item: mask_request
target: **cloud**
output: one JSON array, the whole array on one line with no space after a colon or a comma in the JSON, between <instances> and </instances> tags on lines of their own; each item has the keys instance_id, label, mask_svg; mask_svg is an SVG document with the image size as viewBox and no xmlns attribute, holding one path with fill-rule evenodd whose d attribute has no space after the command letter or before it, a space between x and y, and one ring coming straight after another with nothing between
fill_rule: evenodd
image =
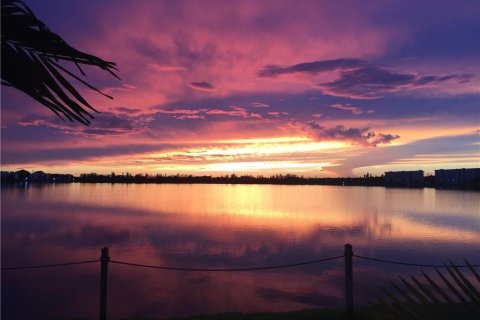
<instances>
[{"instance_id":1,"label":"cloud","mask_svg":"<svg viewBox=\"0 0 480 320\"><path fill-rule=\"evenodd\" d=\"M380 98L389 93L412 90L427 87L434 87L443 83L458 84L464 84L470 82L474 75L472 74L455 74L443 76L429 75L420 75L409 73L403 73L392 71L383 67L372 65L366 65L359 68L341 71L339 78L331 82L321 83L317 85L325 93L335 96L346 97L354 99L375 99Z\"/></svg>"},{"instance_id":2,"label":"cloud","mask_svg":"<svg viewBox=\"0 0 480 320\"><path fill-rule=\"evenodd\" d=\"M223 115L239 117L246 118L261 118L261 115L257 113L252 112L248 112L246 108L234 106L230 106L228 110L220 109L212 109L207 111L206 114L213 115Z\"/></svg>"},{"instance_id":3,"label":"cloud","mask_svg":"<svg viewBox=\"0 0 480 320\"><path fill-rule=\"evenodd\" d=\"M204 119L208 115L219 115L246 118L263 118L260 114L253 112L248 111L246 108L238 106L230 106L226 108L209 108L187 109L161 109L157 112L161 114L171 114L174 118L179 119Z\"/></svg>"},{"instance_id":4,"label":"cloud","mask_svg":"<svg viewBox=\"0 0 480 320\"><path fill-rule=\"evenodd\" d=\"M134 114L142 112L142 110L141 108L137 108L121 107L115 107L117 108L112 108L112 111L116 111L118 112L130 114Z\"/></svg>"},{"instance_id":5,"label":"cloud","mask_svg":"<svg viewBox=\"0 0 480 320\"><path fill-rule=\"evenodd\" d=\"M270 107L270 105L263 103L257 102L253 102L252 104L251 102L251 106L252 106L256 108L266 108Z\"/></svg>"},{"instance_id":6,"label":"cloud","mask_svg":"<svg viewBox=\"0 0 480 320\"><path fill-rule=\"evenodd\" d=\"M357 128L352 127L348 128L343 125L339 125L329 128L322 126L317 121L310 121L300 124L293 124L302 131L307 133L317 140L342 140L365 146L371 146L375 147L379 144L388 144L392 141L400 137L399 135L378 133L371 131L369 127Z\"/></svg>"},{"instance_id":7,"label":"cloud","mask_svg":"<svg viewBox=\"0 0 480 320\"><path fill-rule=\"evenodd\" d=\"M53 116L27 116L18 121L18 125L25 127L28 126L42 126L56 129L65 134L80 136L85 136L118 135L128 135L142 132L146 130L147 124L154 120L148 115L137 115L135 116L125 113L125 111L132 113L136 112L136 109L123 108L123 114L118 114L110 112L103 112L97 115L92 123L89 127L69 123L61 120Z\"/></svg>"},{"instance_id":8,"label":"cloud","mask_svg":"<svg viewBox=\"0 0 480 320\"><path fill-rule=\"evenodd\" d=\"M478 157L478 145L480 142L480 136L475 133L472 134L435 137L426 139L418 140L408 144L393 146L386 148L379 148L364 154L348 158L341 163L341 165L335 168L340 172L351 172L352 169L363 167L378 166L392 163L402 159L411 159L417 156L428 155L433 155L437 163L435 167L440 168L445 168L446 164L445 159L449 157L459 157L463 156ZM388 139L391 137L385 137Z\"/></svg>"},{"instance_id":9,"label":"cloud","mask_svg":"<svg viewBox=\"0 0 480 320\"><path fill-rule=\"evenodd\" d=\"M330 105L331 108L334 108L344 110L351 111L352 114L357 115L365 113L372 113L376 112L373 110L369 110L365 111L360 107L353 106L349 104L341 104L337 103L337 104Z\"/></svg>"},{"instance_id":10,"label":"cloud","mask_svg":"<svg viewBox=\"0 0 480 320\"><path fill-rule=\"evenodd\" d=\"M268 112L267 114L275 117L279 117L283 115L289 115L289 113L287 112Z\"/></svg>"},{"instance_id":11,"label":"cloud","mask_svg":"<svg viewBox=\"0 0 480 320\"><path fill-rule=\"evenodd\" d=\"M400 137L399 135L386 134L380 133L378 133L373 135L371 141L370 139L370 144L374 146L375 146L379 144L389 144L391 141Z\"/></svg>"},{"instance_id":12,"label":"cloud","mask_svg":"<svg viewBox=\"0 0 480 320\"><path fill-rule=\"evenodd\" d=\"M190 87L197 90L211 91L215 89L213 85L211 83L203 81L204 82L193 82L189 83Z\"/></svg>"},{"instance_id":13,"label":"cloud","mask_svg":"<svg viewBox=\"0 0 480 320\"><path fill-rule=\"evenodd\" d=\"M280 75L289 74L301 73L313 75L323 72L339 70L348 70L353 68L357 68L361 66L366 64L366 62L362 60L356 59L349 59L341 58L339 59L308 62L307 62L285 67L274 65L270 65L266 66L262 69L257 72L257 77L268 77L272 78Z\"/></svg>"},{"instance_id":14,"label":"cloud","mask_svg":"<svg viewBox=\"0 0 480 320\"><path fill-rule=\"evenodd\" d=\"M186 115L194 115L208 111L210 109L205 108L193 109L180 109L175 108L171 109L160 109L156 112L161 114Z\"/></svg>"},{"instance_id":15,"label":"cloud","mask_svg":"<svg viewBox=\"0 0 480 320\"><path fill-rule=\"evenodd\" d=\"M74 163L80 161L88 161L93 159L97 160L102 158L107 159L112 159L119 156L138 154L152 152L166 151L178 148L178 145L156 143L158 144L135 144L113 145L102 145L91 147L79 147L65 146L60 148L51 145L47 153L43 147L35 148L24 148L11 153L5 153L2 159L3 165L18 164L24 164L35 163L43 165L54 162L63 162L66 164Z\"/></svg>"},{"instance_id":16,"label":"cloud","mask_svg":"<svg viewBox=\"0 0 480 320\"><path fill-rule=\"evenodd\" d=\"M194 114L184 114L176 116L175 117L175 118L180 120L187 119L205 119L205 116Z\"/></svg>"},{"instance_id":17,"label":"cloud","mask_svg":"<svg viewBox=\"0 0 480 320\"><path fill-rule=\"evenodd\" d=\"M341 58L332 60L322 60L297 64L290 66L267 65L256 73L258 77L274 78L283 75L287 75L302 74L312 76L322 73L335 71L340 72L340 76L336 79L329 82L317 83L316 87L320 88L324 93L334 96L345 97L355 99L375 99L380 98L389 93L404 91L427 87L436 87L443 83L458 84L465 84L470 82L474 78L473 74L426 75L393 71L386 66L382 66L359 59Z\"/></svg>"},{"instance_id":18,"label":"cloud","mask_svg":"<svg viewBox=\"0 0 480 320\"><path fill-rule=\"evenodd\" d=\"M153 70L154 70L162 72L174 72L187 71L187 68L178 66L162 65L154 63L152 63L147 66Z\"/></svg>"}]
</instances>

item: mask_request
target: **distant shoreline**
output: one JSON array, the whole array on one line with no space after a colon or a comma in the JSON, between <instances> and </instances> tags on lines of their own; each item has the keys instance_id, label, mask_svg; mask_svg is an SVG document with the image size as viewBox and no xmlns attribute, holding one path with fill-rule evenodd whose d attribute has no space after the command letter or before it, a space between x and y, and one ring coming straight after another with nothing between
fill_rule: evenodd
<instances>
[{"instance_id":1,"label":"distant shoreline","mask_svg":"<svg viewBox=\"0 0 480 320\"><path fill-rule=\"evenodd\" d=\"M206 176L182 175L178 174L174 175L125 174L117 175L113 173L109 175L104 175L93 173L85 174L75 177L69 174L49 174L41 172L29 173L24 171L19 173L14 173L2 172L2 185L48 184L49 183L89 183L130 184L217 184L270 185L319 185L342 186L384 187L391 188L408 188L412 189L429 188L463 190L480 190L480 178L475 178L459 184L453 185L437 185L440 183L435 181L435 176L422 176L418 179L414 181L392 184L387 175L377 176L372 176L367 174L362 177L315 178L299 176L291 174L278 174L267 177L262 176L240 175L233 174L221 176Z\"/></svg>"}]
</instances>

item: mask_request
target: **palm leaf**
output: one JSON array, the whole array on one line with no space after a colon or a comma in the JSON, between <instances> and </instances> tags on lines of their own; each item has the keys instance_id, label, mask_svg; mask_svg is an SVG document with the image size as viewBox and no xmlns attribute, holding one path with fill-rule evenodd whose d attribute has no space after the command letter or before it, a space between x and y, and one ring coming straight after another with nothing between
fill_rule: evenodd
<instances>
[{"instance_id":1,"label":"palm leaf","mask_svg":"<svg viewBox=\"0 0 480 320\"><path fill-rule=\"evenodd\" d=\"M75 64L82 75L86 75L79 65L87 65L97 67L109 73L118 79L113 70L117 70L114 63L80 51L72 47L56 34L50 31L44 23L36 18L32 11L20 0L1 0L2 17L1 40L1 74L2 84L13 87L27 94L51 110L61 118L82 123L88 125L93 117L87 109L97 112L79 93L61 73L65 74L79 81L83 84L111 99L112 97L105 94L76 75L60 64L61 61Z\"/></svg>"},{"instance_id":2,"label":"palm leaf","mask_svg":"<svg viewBox=\"0 0 480 320\"><path fill-rule=\"evenodd\" d=\"M439 278L437 281L423 271L422 272L427 282L423 282L411 275L412 282L400 277L400 283L391 282L391 286L397 293L393 293L389 289L382 287L384 293L383 297L377 297L378 303L373 306L378 306L384 312L388 312L388 318L399 319L480 319L480 287L473 281L478 280L478 272L467 260L465 265L469 268L463 271L457 266L451 262L449 266L444 266L447 272L443 272L436 268L434 269Z\"/></svg>"}]
</instances>

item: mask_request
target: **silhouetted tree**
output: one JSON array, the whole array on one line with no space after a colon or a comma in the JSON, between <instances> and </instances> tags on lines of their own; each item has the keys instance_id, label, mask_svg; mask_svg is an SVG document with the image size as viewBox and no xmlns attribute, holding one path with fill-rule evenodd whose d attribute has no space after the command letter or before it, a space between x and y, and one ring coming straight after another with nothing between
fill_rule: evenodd
<instances>
[{"instance_id":1,"label":"silhouetted tree","mask_svg":"<svg viewBox=\"0 0 480 320\"><path fill-rule=\"evenodd\" d=\"M89 65L98 67L118 78L112 70L117 70L114 62L105 61L95 56L79 51L72 47L56 34L50 31L44 23L36 18L32 11L21 0L1 0L1 77L3 85L11 86L27 94L51 110L61 118L65 118L73 122L77 121L87 126L93 117L85 108L97 112L78 92L62 74L66 74L90 88L111 99L113 98L103 93L60 64L61 61L74 63L84 77L85 74L79 65Z\"/></svg>"}]
</instances>

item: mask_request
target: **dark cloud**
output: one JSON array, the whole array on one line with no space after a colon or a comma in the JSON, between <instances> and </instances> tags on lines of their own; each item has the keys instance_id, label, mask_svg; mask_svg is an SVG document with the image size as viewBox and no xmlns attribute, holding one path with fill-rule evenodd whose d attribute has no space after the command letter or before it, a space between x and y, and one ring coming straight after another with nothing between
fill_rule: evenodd
<instances>
[{"instance_id":1,"label":"dark cloud","mask_svg":"<svg viewBox=\"0 0 480 320\"><path fill-rule=\"evenodd\" d=\"M134 114L139 113L143 110L139 108L138 108L118 107L113 111L116 111L129 114Z\"/></svg>"},{"instance_id":2,"label":"dark cloud","mask_svg":"<svg viewBox=\"0 0 480 320\"><path fill-rule=\"evenodd\" d=\"M280 75L287 74L300 73L311 74L313 75L322 72L332 71L340 69L341 70L346 70L359 67L366 64L366 62L362 60L356 59L344 59L340 59L317 61L302 63L286 67L274 65L265 66L264 69L258 71L256 76L263 77L276 77Z\"/></svg>"},{"instance_id":3,"label":"dark cloud","mask_svg":"<svg viewBox=\"0 0 480 320\"><path fill-rule=\"evenodd\" d=\"M189 83L190 87L194 88L192 89L205 90L210 91L215 89L213 85L211 83L204 81L202 82L193 82Z\"/></svg>"},{"instance_id":4,"label":"dark cloud","mask_svg":"<svg viewBox=\"0 0 480 320\"><path fill-rule=\"evenodd\" d=\"M428 86L435 86L446 82L450 83L461 84L470 82L474 76L473 74L429 75L422 75L410 73L403 73L390 70L389 68L358 59L354 59L340 58L342 59L326 60L302 63L289 66L285 66L269 65L257 72L257 77L264 77L273 78L282 75L298 74L299 73L313 76L319 73L333 71L340 71L340 77L334 81L316 84L324 93L335 96L346 97L354 99L374 99L382 97L387 93L396 92L403 90L410 90Z\"/></svg>"},{"instance_id":5,"label":"dark cloud","mask_svg":"<svg viewBox=\"0 0 480 320\"><path fill-rule=\"evenodd\" d=\"M102 112L96 116L92 124L88 127L69 123L52 116L27 116L21 119L17 124L24 127L29 126L42 126L56 129L63 133L80 136L103 135L119 135L137 133L145 131L148 123L154 119L149 116L140 114L136 116L125 114L117 114L110 112Z\"/></svg>"},{"instance_id":6,"label":"dark cloud","mask_svg":"<svg viewBox=\"0 0 480 320\"><path fill-rule=\"evenodd\" d=\"M116 135L120 133L120 132L116 130L100 129L86 129L82 131L82 132L88 135Z\"/></svg>"},{"instance_id":7,"label":"dark cloud","mask_svg":"<svg viewBox=\"0 0 480 320\"><path fill-rule=\"evenodd\" d=\"M107 157L139 153L158 152L168 150L172 150L178 147L178 145L170 144L126 144L122 146L107 146L85 147L84 148L74 147L51 148L47 153L44 148L33 148L11 151L13 152L3 152L2 157L2 162L4 165L19 164L25 164L39 162L64 161L75 161L93 159L97 159L103 157Z\"/></svg>"},{"instance_id":8,"label":"dark cloud","mask_svg":"<svg viewBox=\"0 0 480 320\"><path fill-rule=\"evenodd\" d=\"M391 142L391 141L400 137L399 135L386 134L378 133L379 134L375 134L373 138L370 142L371 144L375 146L379 144L387 144Z\"/></svg>"},{"instance_id":9,"label":"dark cloud","mask_svg":"<svg viewBox=\"0 0 480 320\"><path fill-rule=\"evenodd\" d=\"M388 144L393 140L398 138L401 136L390 134L376 133L372 131L368 127L360 128L348 128L342 125L338 125L334 127L327 128L314 121L310 121L300 126L300 129L310 134L315 138L320 140L329 139L351 141L351 142L367 146L376 146L379 144Z\"/></svg>"},{"instance_id":10,"label":"dark cloud","mask_svg":"<svg viewBox=\"0 0 480 320\"><path fill-rule=\"evenodd\" d=\"M107 129L121 131L129 131L133 130L135 126L135 122L133 118L123 116L112 113L102 113L96 118L92 128L97 129Z\"/></svg>"},{"instance_id":11,"label":"dark cloud","mask_svg":"<svg viewBox=\"0 0 480 320\"><path fill-rule=\"evenodd\" d=\"M357 99L374 99L382 97L388 93L414 89L429 86L434 86L447 82L461 84L469 82L475 75L469 74L456 74L444 76L426 75L422 76L409 73L398 73L376 65L367 65L355 69L342 71L340 77L334 81L325 83L318 84L318 87L322 89L326 94Z\"/></svg>"},{"instance_id":12,"label":"dark cloud","mask_svg":"<svg viewBox=\"0 0 480 320\"><path fill-rule=\"evenodd\" d=\"M133 38L129 39L129 43L132 48L137 52L142 55L154 61L164 62L170 60L170 56L161 47L154 43L150 41L146 41L145 39L137 39Z\"/></svg>"}]
</instances>

